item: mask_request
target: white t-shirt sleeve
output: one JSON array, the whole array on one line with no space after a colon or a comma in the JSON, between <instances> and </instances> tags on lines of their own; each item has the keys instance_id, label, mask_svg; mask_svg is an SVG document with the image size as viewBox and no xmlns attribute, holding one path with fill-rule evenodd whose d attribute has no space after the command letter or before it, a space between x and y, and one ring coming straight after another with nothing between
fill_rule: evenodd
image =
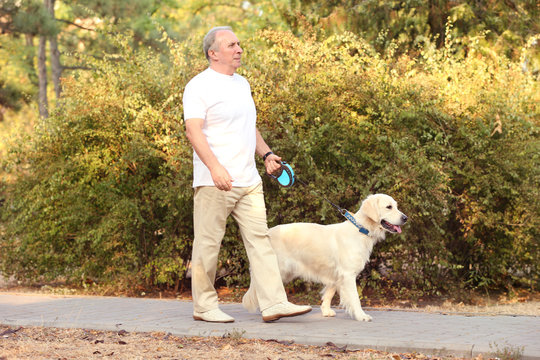
<instances>
[{"instance_id":1,"label":"white t-shirt sleeve","mask_svg":"<svg viewBox=\"0 0 540 360\"><path fill-rule=\"evenodd\" d=\"M187 84L184 91L183 98L183 104L184 120L186 120L194 118L205 119L206 115L207 107L203 99L201 91L204 90L199 87L197 87L197 83L193 81Z\"/></svg>"}]
</instances>

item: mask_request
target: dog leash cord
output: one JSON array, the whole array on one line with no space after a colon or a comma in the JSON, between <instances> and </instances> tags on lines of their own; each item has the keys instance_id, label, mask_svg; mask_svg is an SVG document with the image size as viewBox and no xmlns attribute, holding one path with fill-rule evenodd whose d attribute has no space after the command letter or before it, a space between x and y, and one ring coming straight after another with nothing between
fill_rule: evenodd
<instances>
[{"instance_id":1,"label":"dog leash cord","mask_svg":"<svg viewBox=\"0 0 540 360\"><path fill-rule=\"evenodd\" d=\"M311 192L321 197L338 210L338 212L354 225L356 227L357 227L360 232L368 236L369 232L366 228L365 228L357 223L355 219L350 212L329 200L325 196L314 190L310 190L313 191ZM308 188L308 184L297 177L295 176L296 181L300 182L302 184Z\"/></svg>"},{"instance_id":2,"label":"dog leash cord","mask_svg":"<svg viewBox=\"0 0 540 360\"><path fill-rule=\"evenodd\" d=\"M338 205L334 203L328 199L323 195L315 190L309 190L316 195L317 195L322 198L330 204L339 211L341 215L345 216L345 214L347 211L347 210L342 208ZM295 177L296 181L300 182L302 184L307 187L308 187L308 183L305 182L300 179L296 176Z\"/></svg>"}]
</instances>

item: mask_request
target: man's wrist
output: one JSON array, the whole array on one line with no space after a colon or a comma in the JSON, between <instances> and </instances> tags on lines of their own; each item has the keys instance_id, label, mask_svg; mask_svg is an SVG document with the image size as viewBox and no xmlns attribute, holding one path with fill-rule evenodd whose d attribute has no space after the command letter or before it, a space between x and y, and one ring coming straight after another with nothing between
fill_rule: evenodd
<instances>
[{"instance_id":1,"label":"man's wrist","mask_svg":"<svg viewBox=\"0 0 540 360\"><path fill-rule=\"evenodd\" d=\"M268 156L274 153L271 151L270 151L268 152L267 153L263 155L262 159L263 159L264 162Z\"/></svg>"}]
</instances>

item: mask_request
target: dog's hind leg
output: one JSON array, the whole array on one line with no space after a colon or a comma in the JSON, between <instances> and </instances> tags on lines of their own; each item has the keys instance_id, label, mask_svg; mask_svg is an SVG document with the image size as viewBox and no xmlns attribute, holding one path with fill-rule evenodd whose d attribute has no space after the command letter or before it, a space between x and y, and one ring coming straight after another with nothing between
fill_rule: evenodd
<instances>
[{"instance_id":1,"label":"dog's hind leg","mask_svg":"<svg viewBox=\"0 0 540 360\"><path fill-rule=\"evenodd\" d=\"M357 288L355 279L354 275L343 280L342 284L339 287L339 293L341 302L344 306L346 310L355 320L362 321L371 321L372 317L366 314L362 309Z\"/></svg>"},{"instance_id":2,"label":"dog's hind leg","mask_svg":"<svg viewBox=\"0 0 540 360\"><path fill-rule=\"evenodd\" d=\"M242 300L242 304L245 309L252 313L256 312L259 307L259 305L255 289L251 284L248 290L244 295Z\"/></svg>"},{"instance_id":3,"label":"dog's hind leg","mask_svg":"<svg viewBox=\"0 0 540 360\"><path fill-rule=\"evenodd\" d=\"M332 317L336 316L336 315L335 311L331 309L331 302L334 295L336 291L336 287L333 285L325 285L325 286L322 292L322 298L321 311L323 316L326 317Z\"/></svg>"}]
</instances>

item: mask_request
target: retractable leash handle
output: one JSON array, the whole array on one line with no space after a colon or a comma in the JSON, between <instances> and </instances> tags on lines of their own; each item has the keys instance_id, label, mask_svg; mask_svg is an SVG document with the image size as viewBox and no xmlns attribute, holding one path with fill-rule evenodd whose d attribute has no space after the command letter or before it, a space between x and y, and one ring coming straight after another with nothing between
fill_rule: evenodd
<instances>
[{"instance_id":1,"label":"retractable leash handle","mask_svg":"<svg viewBox=\"0 0 540 360\"><path fill-rule=\"evenodd\" d=\"M277 174L277 175L266 173L268 176L276 180L281 186L286 187L290 187L293 185L295 181L294 172L292 168L289 164L284 161L281 161L281 167Z\"/></svg>"}]
</instances>

